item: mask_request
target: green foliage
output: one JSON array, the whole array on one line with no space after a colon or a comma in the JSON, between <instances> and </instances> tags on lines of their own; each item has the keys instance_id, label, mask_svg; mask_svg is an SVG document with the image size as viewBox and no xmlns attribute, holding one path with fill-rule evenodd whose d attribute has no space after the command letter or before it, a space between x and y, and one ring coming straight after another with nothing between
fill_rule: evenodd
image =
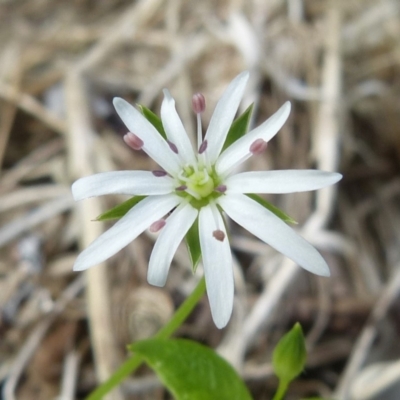
<instances>
[{"instance_id":1,"label":"green foliage","mask_svg":"<svg viewBox=\"0 0 400 400\"><path fill-rule=\"evenodd\" d=\"M198 224L198 217L194 223L188 231L185 237L186 244L188 249L188 251L192 265L193 272L195 272L198 264L201 258L201 252L199 235Z\"/></svg>"},{"instance_id":2,"label":"green foliage","mask_svg":"<svg viewBox=\"0 0 400 400\"><path fill-rule=\"evenodd\" d=\"M167 139L167 137L160 117L159 117L152 111L146 107L142 105L138 105L142 113L147 120L154 126L164 139Z\"/></svg>"},{"instance_id":3,"label":"green foliage","mask_svg":"<svg viewBox=\"0 0 400 400\"><path fill-rule=\"evenodd\" d=\"M292 329L281 338L274 350L272 363L273 363L274 372L282 382L289 383L300 374L303 370L306 362L307 354L303 332L300 324L296 323Z\"/></svg>"},{"instance_id":4,"label":"green foliage","mask_svg":"<svg viewBox=\"0 0 400 400\"><path fill-rule=\"evenodd\" d=\"M297 224L297 222L292 218L280 209L258 195L256 194L246 194L246 195L273 213L282 220L287 223Z\"/></svg>"},{"instance_id":5,"label":"green foliage","mask_svg":"<svg viewBox=\"0 0 400 400\"><path fill-rule=\"evenodd\" d=\"M133 344L129 349L141 356L145 361L157 374L160 379L177 400L252 400L248 390L234 369L222 358L209 348L189 340L179 339L150 339Z\"/></svg>"},{"instance_id":6,"label":"green foliage","mask_svg":"<svg viewBox=\"0 0 400 400\"><path fill-rule=\"evenodd\" d=\"M222 151L229 147L232 144L247 133L253 109L254 104L251 104L245 111L245 112L234 121L227 135Z\"/></svg>"},{"instance_id":7,"label":"green foliage","mask_svg":"<svg viewBox=\"0 0 400 400\"><path fill-rule=\"evenodd\" d=\"M103 221L107 220L116 219L123 217L128 211L142 200L148 196L135 196L126 201L103 213L99 215L96 219L96 221Z\"/></svg>"}]
</instances>

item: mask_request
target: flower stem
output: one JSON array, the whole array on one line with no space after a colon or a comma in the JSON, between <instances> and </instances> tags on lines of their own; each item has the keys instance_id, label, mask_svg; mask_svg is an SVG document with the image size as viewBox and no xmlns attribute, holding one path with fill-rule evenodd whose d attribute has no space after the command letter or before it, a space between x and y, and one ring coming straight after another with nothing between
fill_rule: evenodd
<instances>
[{"instance_id":1,"label":"flower stem","mask_svg":"<svg viewBox=\"0 0 400 400\"><path fill-rule=\"evenodd\" d=\"M203 295L205 291L205 280L204 276L190 295L182 304L175 313L171 319L155 336L156 338L163 339L167 338L173 334L182 324L192 311ZM101 385L96 388L85 400L100 400L123 380L138 368L141 364L143 360L139 355L134 355L124 362L110 378Z\"/></svg>"},{"instance_id":2,"label":"flower stem","mask_svg":"<svg viewBox=\"0 0 400 400\"><path fill-rule=\"evenodd\" d=\"M282 400L288 388L288 382L285 381L280 379L279 382L278 388L273 398L273 400Z\"/></svg>"}]
</instances>

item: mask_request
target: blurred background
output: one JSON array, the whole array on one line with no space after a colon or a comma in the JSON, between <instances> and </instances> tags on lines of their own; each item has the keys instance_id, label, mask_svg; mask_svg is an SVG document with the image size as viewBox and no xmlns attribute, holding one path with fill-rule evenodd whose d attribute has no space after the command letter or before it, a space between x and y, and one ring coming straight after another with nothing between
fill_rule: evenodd
<instances>
[{"instance_id":1,"label":"blurred background","mask_svg":"<svg viewBox=\"0 0 400 400\"><path fill-rule=\"evenodd\" d=\"M191 107L191 94L201 91L208 105L202 119L206 127L215 105L230 80L245 69L252 73L240 110L255 102L253 126L257 126L289 99L292 103L292 115L263 155L253 158L245 169L281 169L314 168L341 172L345 176L337 186L314 193L268 196L270 200L300 223L295 228L320 250L331 268L331 278L320 278L307 273L232 223L231 229L236 287L234 314L228 327L221 331L213 325L206 296L177 334L214 347L236 367L256 400L271 399L277 384L270 366L271 352L278 339L298 320L306 332L309 354L306 371L290 388L287 400L316 396L340 400L400 399L400 302L400 176L400 3L396 0L168 0L71 0L0 0L0 378L4 399L82 399L126 359L126 343L150 336L162 326L192 290L201 276L201 269L193 276L184 243L178 251L164 289L151 287L146 283L147 264L155 236L147 232L105 263L82 274L71 271L76 255L110 225L92 221L103 211L126 199L121 196L110 196L74 203L69 185L79 177L102 171L155 168L143 153L130 151L121 139L126 131L110 103L115 95L146 106L159 113L162 88L170 89L188 132L194 136L195 120ZM108 398L117 399L171 399L151 371L143 367Z\"/></svg>"}]
</instances>

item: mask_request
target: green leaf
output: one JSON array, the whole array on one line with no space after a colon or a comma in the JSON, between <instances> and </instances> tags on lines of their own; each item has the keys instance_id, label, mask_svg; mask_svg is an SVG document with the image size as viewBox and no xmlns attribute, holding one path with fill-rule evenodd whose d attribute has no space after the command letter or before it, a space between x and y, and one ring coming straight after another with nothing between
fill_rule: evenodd
<instances>
[{"instance_id":1,"label":"green leaf","mask_svg":"<svg viewBox=\"0 0 400 400\"><path fill-rule=\"evenodd\" d=\"M137 352L156 373L160 379L172 394L176 400L252 400L248 390L232 366L211 349L192 341L183 339L152 339L139 342L129 346L131 351Z\"/></svg>"},{"instance_id":2,"label":"green leaf","mask_svg":"<svg viewBox=\"0 0 400 400\"><path fill-rule=\"evenodd\" d=\"M141 111L144 116L157 130L161 135L163 138L167 140L167 137L160 117L159 117L152 111L146 107L142 105L138 105Z\"/></svg>"},{"instance_id":3,"label":"green leaf","mask_svg":"<svg viewBox=\"0 0 400 400\"><path fill-rule=\"evenodd\" d=\"M297 222L291 217L283 211L266 200L258 195L254 194L246 194L246 195L273 213L282 220L287 223L297 224Z\"/></svg>"},{"instance_id":4,"label":"green leaf","mask_svg":"<svg viewBox=\"0 0 400 400\"><path fill-rule=\"evenodd\" d=\"M199 235L198 224L198 217L194 223L186 234L185 238L192 265L192 269L194 273L201 258L201 252Z\"/></svg>"},{"instance_id":5,"label":"green leaf","mask_svg":"<svg viewBox=\"0 0 400 400\"><path fill-rule=\"evenodd\" d=\"M103 221L107 220L116 219L123 217L128 211L142 200L148 196L135 196L133 197L111 209L110 209L103 213L99 215L96 219L96 221Z\"/></svg>"},{"instance_id":6,"label":"green leaf","mask_svg":"<svg viewBox=\"0 0 400 400\"><path fill-rule=\"evenodd\" d=\"M234 121L227 135L222 151L229 147L232 144L247 133L248 128L250 121L253 109L254 103L245 110L245 112Z\"/></svg>"},{"instance_id":7,"label":"green leaf","mask_svg":"<svg viewBox=\"0 0 400 400\"><path fill-rule=\"evenodd\" d=\"M280 339L274 350L272 363L275 373L281 381L288 383L298 376L303 370L306 362L307 354L303 332L300 324L296 323L292 329Z\"/></svg>"}]
</instances>

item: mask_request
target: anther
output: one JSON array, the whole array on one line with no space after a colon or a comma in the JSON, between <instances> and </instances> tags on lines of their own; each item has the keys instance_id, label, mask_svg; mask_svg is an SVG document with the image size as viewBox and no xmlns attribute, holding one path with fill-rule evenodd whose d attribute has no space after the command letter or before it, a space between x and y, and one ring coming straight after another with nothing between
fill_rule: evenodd
<instances>
[{"instance_id":1,"label":"anther","mask_svg":"<svg viewBox=\"0 0 400 400\"><path fill-rule=\"evenodd\" d=\"M213 230L213 237L217 240L223 242L223 241L225 238L225 233L223 231L219 230L215 230L214 232Z\"/></svg>"},{"instance_id":2,"label":"anther","mask_svg":"<svg viewBox=\"0 0 400 400\"><path fill-rule=\"evenodd\" d=\"M151 172L153 173L152 174L157 177L163 177L167 175L167 172L166 172L162 170L155 170Z\"/></svg>"},{"instance_id":3,"label":"anther","mask_svg":"<svg viewBox=\"0 0 400 400\"><path fill-rule=\"evenodd\" d=\"M177 191L184 191L188 188L187 187L186 185L182 185L174 189Z\"/></svg>"},{"instance_id":4,"label":"anther","mask_svg":"<svg viewBox=\"0 0 400 400\"><path fill-rule=\"evenodd\" d=\"M199 155L200 154L204 153L204 152L207 148L208 144L207 140L204 140L201 144L198 150Z\"/></svg>"},{"instance_id":5,"label":"anther","mask_svg":"<svg viewBox=\"0 0 400 400\"><path fill-rule=\"evenodd\" d=\"M149 227L149 231L153 233L155 233L159 231L166 225L166 221L163 219L156 221L150 225L152 226Z\"/></svg>"},{"instance_id":6,"label":"anther","mask_svg":"<svg viewBox=\"0 0 400 400\"><path fill-rule=\"evenodd\" d=\"M174 153L178 154L178 150L177 146L173 143L169 141L167 141L168 144L170 148Z\"/></svg>"},{"instance_id":7,"label":"anther","mask_svg":"<svg viewBox=\"0 0 400 400\"><path fill-rule=\"evenodd\" d=\"M131 132L126 133L123 138L126 144L134 150L141 150L144 144L144 142L137 136L133 133Z\"/></svg>"},{"instance_id":8,"label":"anther","mask_svg":"<svg viewBox=\"0 0 400 400\"><path fill-rule=\"evenodd\" d=\"M260 139L255 140L251 145L249 149L250 152L254 155L258 155L265 151L265 150L267 147L267 142L260 138Z\"/></svg>"},{"instance_id":9,"label":"anther","mask_svg":"<svg viewBox=\"0 0 400 400\"><path fill-rule=\"evenodd\" d=\"M196 114L200 114L203 113L206 107L205 100L204 96L200 93L197 93L192 96L192 106L193 110Z\"/></svg>"},{"instance_id":10,"label":"anther","mask_svg":"<svg viewBox=\"0 0 400 400\"><path fill-rule=\"evenodd\" d=\"M227 186L222 184L220 185L219 185L214 189L217 191L221 193L222 193L226 192L227 188Z\"/></svg>"}]
</instances>

